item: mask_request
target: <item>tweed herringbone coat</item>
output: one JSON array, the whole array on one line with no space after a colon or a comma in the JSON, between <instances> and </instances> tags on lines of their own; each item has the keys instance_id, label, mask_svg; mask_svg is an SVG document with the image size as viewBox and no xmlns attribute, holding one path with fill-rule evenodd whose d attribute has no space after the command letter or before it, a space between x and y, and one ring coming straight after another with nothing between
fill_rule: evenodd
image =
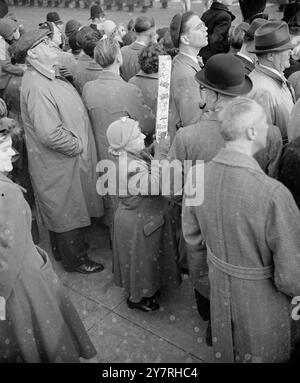
<instances>
[{"instance_id":1,"label":"tweed herringbone coat","mask_svg":"<svg viewBox=\"0 0 300 383\"><path fill-rule=\"evenodd\" d=\"M218 155L204 167L204 200L201 206L190 207L184 202L183 211L183 233L186 241L194 248L201 246L204 238L208 251L208 256L213 347L216 362L288 362L295 341L299 338L299 323L292 319L291 297L300 295L300 214L291 193L279 182L265 175L254 158L245 154L222 148Z\"/></svg>"},{"instance_id":2,"label":"tweed herringbone coat","mask_svg":"<svg viewBox=\"0 0 300 383\"><path fill-rule=\"evenodd\" d=\"M213 159L213 158L224 145L224 141L220 133L220 127L216 112L211 111L203 114L199 123L191 125L179 130L176 135L169 152L169 156L170 160L179 160L181 161L190 160L194 166L197 160L207 162ZM193 249L188 247L186 252L186 247L182 238L180 215L181 211L180 207L177 216L179 220L179 224L177 228L179 237L179 252L180 256L179 261L181 265L189 268L190 276L194 286L197 290L205 296L209 297L208 287L206 253L205 247L198 251L194 251ZM279 163L282 151L282 143L280 131L276 126L270 126L268 131L266 148L257 153L255 156L261 167L265 173L274 178L278 177L278 171Z\"/></svg>"}]
</instances>

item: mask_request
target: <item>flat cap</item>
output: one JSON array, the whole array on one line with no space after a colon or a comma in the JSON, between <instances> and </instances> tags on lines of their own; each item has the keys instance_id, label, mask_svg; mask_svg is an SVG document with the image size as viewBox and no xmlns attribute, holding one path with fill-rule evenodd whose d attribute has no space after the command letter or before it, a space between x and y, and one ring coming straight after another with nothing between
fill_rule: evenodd
<instances>
[{"instance_id":1,"label":"flat cap","mask_svg":"<svg viewBox=\"0 0 300 383\"><path fill-rule=\"evenodd\" d=\"M15 63L19 63L24 62L28 50L34 45L40 41L45 37L49 35L50 31L48 30L42 29L38 29L36 30L32 30L24 33L16 42L12 47L11 52L11 56Z\"/></svg>"}]
</instances>

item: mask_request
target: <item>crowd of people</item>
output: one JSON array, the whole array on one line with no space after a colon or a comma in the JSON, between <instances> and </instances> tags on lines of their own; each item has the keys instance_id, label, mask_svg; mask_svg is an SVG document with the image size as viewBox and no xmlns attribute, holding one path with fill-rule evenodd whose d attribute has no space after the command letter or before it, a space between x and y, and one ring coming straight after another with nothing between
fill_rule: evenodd
<instances>
[{"instance_id":1,"label":"crowd of people","mask_svg":"<svg viewBox=\"0 0 300 383\"><path fill-rule=\"evenodd\" d=\"M235 15L229 10L232 0L217 0L201 15L189 11L174 15L169 26L157 30L154 18L144 14L124 25L107 19L99 4L90 8L91 24L84 26L76 20L62 21L57 12L51 12L32 30L26 32L14 15L5 10L0 21L0 322L0 362L78 362L80 357L91 358L96 352L73 306L53 270L47 253L39 247L39 226L44 225L48 231L54 259L67 271L87 275L103 271L104 266L88 257L89 247L85 235L90 225L106 227L111 240L114 283L125 290L128 308L150 312L159 309L159 297L166 287L179 286L183 274L188 274L192 282L199 316L207 322L206 343L213 348L216 362L286 362L297 359L300 327L292 314L292 298L300 295L300 116L300 50L299 46L300 10L298 1L287 6L282 20L271 19L265 11L266 1L241 2L242 23L234 25ZM159 83L159 57L166 55L172 58L169 105L168 133L158 141L155 136ZM187 190L196 190L204 168L201 184L204 194L203 201L192 204ZM166 194L164 172L171 169L175 162L182 165L167 180L170 186ZM117 187L114 192L107 185L117 180ZM192 163L192 168L185 169L185 162Z\"/></svg>"}]
</instances>

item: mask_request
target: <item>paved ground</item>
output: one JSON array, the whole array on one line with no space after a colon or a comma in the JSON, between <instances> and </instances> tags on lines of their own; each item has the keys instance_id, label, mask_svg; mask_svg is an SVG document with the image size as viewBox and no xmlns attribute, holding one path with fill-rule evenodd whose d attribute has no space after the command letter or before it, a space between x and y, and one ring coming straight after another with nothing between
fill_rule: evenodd
<instances>
[{"instance_id":1,"label":"paved ground","mask_svg":"<svg viewBox=\"0 0 300 383\"><path fill-rule=\"evenodd\" d=\"M98 355L93 362L135 362L139 363L164 362L194 362L199 363L212 361L212 348L205 345L205 337L206 325L198 315L193 297L193 291L188 278L184 279L182 285L175 291L163 291L160 300L161 307L159 311L148 313L129 309L126 304L126 297L122 289L114 285L111 270L111 254L107 231L96 226L92 226L88 233L88 239L91 246L88 254L91 258L104 264L106 269L102 272L87 276L76 273L66 273L58 262L54 261L51 252L47 232L42 231L40 246L46 249L57 273L68 290L71 298L77 309L94 344L98 351Z\"/></svg>"},{"instance_id":2,"label":"paved ground","mask_svg":"<svg viewBox=\"0 0 300 383\"><path fill-rule=\"evenodd\" d=\"M111 270L111 261L112 255L109 247L108 234L104 229L94 226L89 231L90 255L93 259L102 262L105 266L105 270L100 273L88 276L75 273L65 273L59 264L53 260L46 231L41 231L41 241L40 246L46 249L50 255L55 269L66 287L98 351L98 355L92 362L142 362L146 363L157 362L200 363L213 361L212 347L205 346L205 338L206 324L201 320L197 312L193 296L193 291L189 279L184 279L182 285L175 291L164 291L160 299L161 307L159 311L148 313L128 309L126 303L126 297L121 289L114 286ZM15 8L11 7L22 20L27 28L36 26L40 21L44 20L49 8ZM168 25L172 15L181 10L181 4L177 2L170 2L168 10L159 10L159 3L155 3L154 9L148 12L156 18L158 27ZM78 9L58 9L63 20L75 18L85 24L89 16L88 10ZM127 22L131 17L135 17L141 13L135 12L132 16L125 12L114 12L107 12L107 17L118 22L122 21ZM193 3L192 9L200 13L203 6L199 3ZM274 11L278 8L272 5L269 9L274 17L279 18L280 14ZM237 7L232 7L234 12L239 16Z\"/></svg>"}]
</instances>

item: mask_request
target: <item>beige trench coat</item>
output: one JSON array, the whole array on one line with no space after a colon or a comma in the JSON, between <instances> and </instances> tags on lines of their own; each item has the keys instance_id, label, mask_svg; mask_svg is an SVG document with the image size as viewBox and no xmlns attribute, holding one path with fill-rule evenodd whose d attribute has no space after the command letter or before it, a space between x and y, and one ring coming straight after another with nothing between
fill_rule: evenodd
<instances>
[{"instance_id":1,"label":"beige trench coat","mask_svg":"<svg viewBox=\"0 0 300 383\"><path fill-rule=\"evenodd\" d=\"M21 109L23 125L25 131L28 154L29 168L36 197L37 205L44 223L49 230L56 232L64 232L90 225L90 218L103 215L102 199L96 193L96 167L97 161L95 143L88 115L80 97L73 87L67 82L57 78L51 79L41 74L31 67L27 71L23 77L21 93Z\"/></svg>"}]
</instances>

